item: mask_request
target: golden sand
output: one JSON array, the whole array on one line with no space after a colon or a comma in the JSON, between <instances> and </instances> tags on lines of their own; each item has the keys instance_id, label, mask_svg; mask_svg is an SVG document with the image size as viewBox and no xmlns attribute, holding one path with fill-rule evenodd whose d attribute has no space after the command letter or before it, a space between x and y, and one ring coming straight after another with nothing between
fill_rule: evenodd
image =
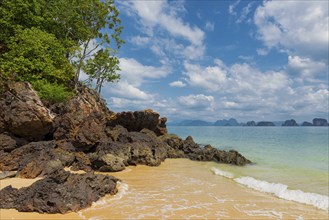
<instances>
[{"instance_id":1,"label":"golden sand","mask_svg":"<svg viewBox=\"0 0 329 220\"><path fill-rule=\"evenodd\" d=\"M95 203L89 208L82 210L77 213L71 213L63 215L58 214L54 215L31 213L20 213L14 210L1 210L1 219L41 219L91 219L89 218L98 219L329 219L328 212L316 208L312 206L292 202L277 198L271 195L255 191L238 184L232 180L212 174L211 168L218 164L210 162L197 162L184 159L168 159L160 167L149 167L145 166L129 167L124 171L117 173L107 173L123 180L119 185L119 193L114 196L107 196Z\"/></svg>"}]
</instances>

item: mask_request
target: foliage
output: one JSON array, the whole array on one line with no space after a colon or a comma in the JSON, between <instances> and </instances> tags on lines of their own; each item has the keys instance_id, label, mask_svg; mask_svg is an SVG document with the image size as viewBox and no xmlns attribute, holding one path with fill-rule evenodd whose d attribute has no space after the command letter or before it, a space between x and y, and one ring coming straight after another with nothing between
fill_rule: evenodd
<instances>
[{"instance_id":1,"label":"foliage","mask_svg":"<svg viewBox=\"0 0 329 220\"><path fill-rule=\"evenodd\" d=\"M119 61L117 57L113 57L110 55L110 51L105 49L103 49L98 51L94 57L88 60L87 60L86 64L84 68L85 72L89 75L91 80L95 80L96 82L95 90L100 94L102 86L104 81L107 82L111 82L119 80L120 76L120 75L116 73L116 72L120 70L119 65Z\"/></svg>"},{"instance_id":2,"label":"foliage","mask_svg":"<svg viewBox=\"0 0 329 220\"><path fill-rule=\"evenodd\" d=\"M69 91L64 85L55 83L49 83L48 81L42 80L36 80L38 81L33 81L32 84L33 88L38 92L38 94L42 100L46 100L47 101L51 104L63 102L67 100L72 96L73 96L73 92Z\"/></svg>"},{"instance_id":3,"label":"foliage","mask_svg":"<svg viewBox=\"0 0 329 220\"><path fill-rule=\"evenodd\" d=\"M33 81L44 80L51 83L67 85L72 82L77 83L81 69L92 60L98 64L97 58L92 56L100 49L108 48L107 59L102 59L111 62L113 66L113 70L120 70L115 67L118 63L116 56L117 51L124 42L120 37L122 30L121 20L119 18L119 13L114 4L114 0L0 0L0 78L4 79ZM90 77L94 77L95 73L86 72Z\"/></svg>"},{"instance_id":4,"label":"foliage","mask_svg":"<svg viewBox=\"0 0 329 220\"><path fill-rule=\"evenodd\" d=\"M28 80L26 81L31 81L39 79L44 79L50 82L64 83L69 81L74 76L73 68L65 57L65 49L55 37L54 35L47 33L36 28L26 29L17 31L15 36L11 37L7 45L9 51L0 58L0 68L11 78L21 81Z\"/></svg>"}]
</instances>

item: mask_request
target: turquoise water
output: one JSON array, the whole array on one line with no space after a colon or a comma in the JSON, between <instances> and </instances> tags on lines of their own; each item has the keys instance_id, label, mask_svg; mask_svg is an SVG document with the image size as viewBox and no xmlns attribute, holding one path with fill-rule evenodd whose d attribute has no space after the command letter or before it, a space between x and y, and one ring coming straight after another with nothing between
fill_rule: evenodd
<instances>
[{"instance_id":1,"label":"turquoise water","mask_svg":"<svg viewBox=\"0 0 329 220\"><path fill-rule=\"evenodd\" d=\"M198 144L210 144L219 149L228 150L233 149L237 150L246 157L251 160L254 164L243 167L239 167L221 164L216 165L219 170L232 173L236 177L250 177L270 183L278 183L286 185L292 190L301 190L304 192L315 193L327 196L329 195L329 191L328 187L329 183L329 127L216 127L212 126L206 127L172 126L168 126L169 133L174 133L184 139L190 134Z\"/></svg>"}]
</instances>

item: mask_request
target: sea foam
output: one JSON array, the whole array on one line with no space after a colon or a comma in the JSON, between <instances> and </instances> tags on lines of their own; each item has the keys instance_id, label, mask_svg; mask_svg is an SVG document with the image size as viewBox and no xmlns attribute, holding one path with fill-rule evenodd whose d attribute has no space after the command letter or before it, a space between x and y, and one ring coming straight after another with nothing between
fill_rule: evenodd
<instances>
[{"instance_id":1,"label":"sea foam","mask_svg":"<svg viewBox=\"0 0 329 220\"><path fill-rule=\"evenodd\" d=\"M269 193L278 197L286 200L293 201L305 204L311 205L323 210L328 210L329 206L329 197L327 196L314 193L308 193L301 190L290 190L287 185L279 183L272 183L256 179L252 177L244 177L234 178L234 174L220 170L216 168L212 168L212 171L217 175L223 176L232 179L236 182L240 184L256 190L262 192Z\"/></svg>"}]
</instances>

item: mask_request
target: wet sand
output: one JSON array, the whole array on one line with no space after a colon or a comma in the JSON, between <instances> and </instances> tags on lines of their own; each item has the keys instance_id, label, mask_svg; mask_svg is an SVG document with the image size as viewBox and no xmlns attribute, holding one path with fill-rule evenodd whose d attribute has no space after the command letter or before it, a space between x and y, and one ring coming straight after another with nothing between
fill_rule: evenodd
<instances>
[{"instance_id":1,"label":"wet sand","mask_svg":"<svg viewBox=\"0 0 329 220\"><path fill-rule=\"evenodd\" d=\"M255 191L238 184L234 181L221 176L214 175L210 168L218 166L217 164L210 162L197 162L184 159L167 159L160 167L149 167L140 165L136 167L129 167L124 171L117 173L107 173L123 180L119 185L119 193L114 196L107 196L95 203L89 208L82 210L77 213L70 213L63 215L58 214L54 215L33 213L20 213L14 210L1 210L1 214L0 219L112 219L229 219L329 219L328 212L316 208L312 206L292 202L277 198L271 195ZM5 182L1 182L2 188ZM19 181L11 179L10 181Z\"/></svg>"}]
</instances>

